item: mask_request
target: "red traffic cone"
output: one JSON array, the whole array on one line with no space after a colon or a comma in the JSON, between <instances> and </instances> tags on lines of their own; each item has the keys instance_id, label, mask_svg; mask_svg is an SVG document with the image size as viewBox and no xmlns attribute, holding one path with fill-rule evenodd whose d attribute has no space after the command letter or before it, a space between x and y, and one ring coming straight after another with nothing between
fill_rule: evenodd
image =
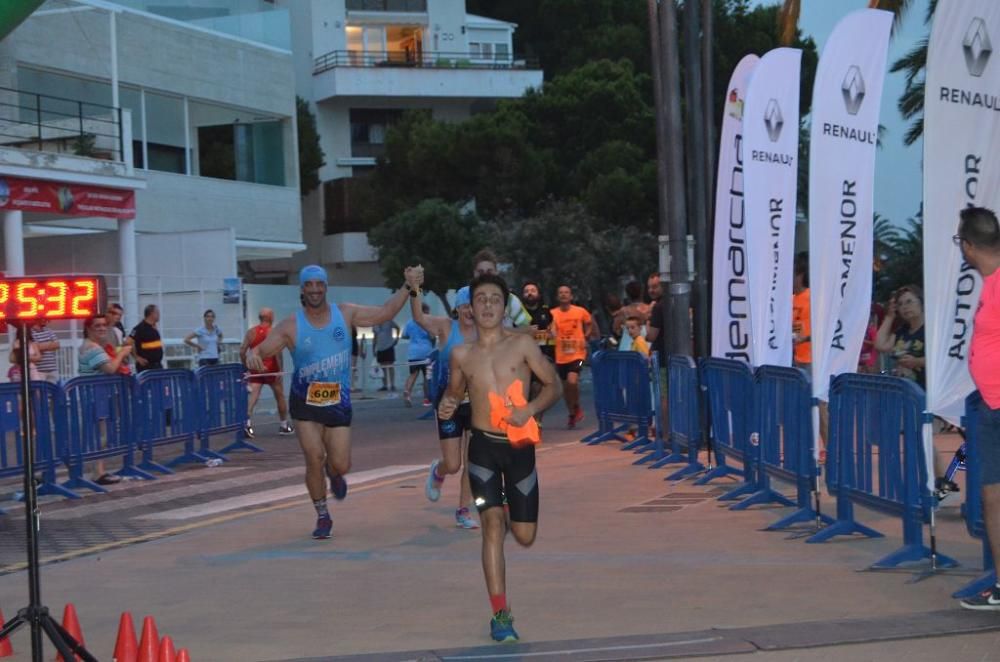
<instances>
[{"instance_id":1,"label":"red traffic cone","mask_svg":"<svg viewBox=\"0 0 1000 662\"><path fill-rule=\"evenodd\" d=\"M176 657L175 648L171 638L169 635L165 635L162 639L160 644L158 658L157 662L176 662Z\"/></svg>"},{"instance_id":2,"label":"red traffic cone","mask_svg":"<svg viewBox=\"0 0 1000 662\"><path fill-rule=\"evenodd\" d=\"M189 653L186 648L178 651L175 662L191 662Z\"/></svg>"},{"instance_id":3,"label":"red traffic cone","mask_svg":"<svg viewBox=\"0 0 1000 662\"><path fill-rule=\"evenodd\" d=\"M154 620L152 616L146 616L143 623L142 632L138 652L137 662L158 662L158 654L159 638Z\"/></svg>"},{"instance_id":4,"label":"red traffic cone","mask_svg":"<svg viewBox=\"0 0 1000 662\"><path fill-rule=\"evenodd\" d=\"M0 658L13 657L14 653L12 645L8 637L0 638ZM6 624L6 622L3 616L2 610L0 610L0 629Z\"/></svg>"},{"instance_id":5,"label":"red traffic cone","mask_svg":"<svg viewBox=\"0 0 1000 662\"><path fill-rule=\"evenodd\" d=\"M137 650L138 646L136 638L134 623L130 612L123 612L120 619L120 623L115 647L112 658L113 662L136 662L138 653Z\"/></svg>"},{"instance_id":6,"label":"red traffic cone","mask_svg":"<svg viewBox=\"0 0 1000 662\"><path fill-rule=\"evenodd\" d=\"M62 621L62 626L79 644L84 645L85 643L75 607L71 602L65 606ZM60 653L56 657L57 662L66 662ZM79 660L79 656L73 655L74 661Z\"/></svg>"}]
</instances>

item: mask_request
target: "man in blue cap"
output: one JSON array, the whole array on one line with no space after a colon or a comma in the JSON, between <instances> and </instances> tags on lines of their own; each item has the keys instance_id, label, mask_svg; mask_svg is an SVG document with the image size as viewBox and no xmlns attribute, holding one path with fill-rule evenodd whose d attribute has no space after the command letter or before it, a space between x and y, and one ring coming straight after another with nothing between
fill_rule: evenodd
<instances>
[{"instance_id":1,"label":"man in blue cap","mask_svg":"<svg viewBox=\"0 0 1000 662\"><path fill-rule=\"evenodd\" d=\"M312 535L314 539L327 539L331 536L332 520L327 505L324 472L329 479L331 491L336 499L343 500L348 492L344 477L351 468L350 428L352 413L350 397L351 377L351 327L369 327L391 319L401 310L408 298L417 296L423 281L423 267L409 267L404 271L404 285L380 307L341 303L331 306L327 299L328 279L326 271L318 265L307 265L299 273L302 308L279 323L262 343L247 353L247 368L258 371L263 368L263 361L287 348L291 353L294 366L289 400L291 416L296 422L295 429L306 463L305 483L317 514L317 523Z\"/></svg>"}]
</instances>

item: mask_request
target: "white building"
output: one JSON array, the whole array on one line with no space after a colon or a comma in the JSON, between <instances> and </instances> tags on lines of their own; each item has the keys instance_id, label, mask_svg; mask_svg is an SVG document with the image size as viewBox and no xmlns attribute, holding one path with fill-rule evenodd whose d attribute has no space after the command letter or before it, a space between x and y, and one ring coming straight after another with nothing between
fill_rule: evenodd
<instances>
[{"instance_id":1,"label":"white building","mask_svg":"<svg viewBox=\"0 0 1000 662\"><path fill-rule=\"evenodd\" d=\"M319 174L323 185L303 201L303 232L307 249L288 261L272 263L274 270L290 270L309 262L324 264L339 283L379 287L384 284L365 234L357 231L356 211L351 209L349 178L365 175L374 168L377 157L383 154L386 129L407 109L429 109L435 118L458 122L504 98L516 98L542 83L542 70L513 54L512 37L517 25L466 13L464 0L276 0L276 6L290 10L297 93L308 101L315 112L326 164Z\"/></svg>"},{"instance_id":2,"label":"white building","mask_svg":"<svg viewBox=\"0 0 1000 662\"><path fill-rule=\"evenodd\" d=\"M3 270L9 273L108 273L111 299L125 303L128 325L138 321L144 303L160 303L164 338L181 338L199 323L204 308L215 308L222 328L236 341L243 331L243 307L222 302L223 279L242 275L256 259L286 258L303 249L295 119L295 71L289 44L289 15L268 0L50 0L0 43L0 180L11 183L23 198L25 187L64 189L73 196L134 192L134 211L116 219L85 215L96 206L31 211L33 202L0 195L3 218Z\"/></svg>"}]
</instances>

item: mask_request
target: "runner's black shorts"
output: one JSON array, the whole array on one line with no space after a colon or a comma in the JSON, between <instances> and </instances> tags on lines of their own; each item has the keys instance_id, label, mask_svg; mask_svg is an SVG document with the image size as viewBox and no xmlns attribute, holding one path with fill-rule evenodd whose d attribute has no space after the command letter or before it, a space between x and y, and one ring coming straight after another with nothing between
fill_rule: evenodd
<instances>
[{"instance_id":1,"label":"runner's black shorts","mask_svg":"<svg viewBox=\"0 0 1000 662\"><path fill-rule=\"evenodd\" d=\"M352 407L339 404L319 407L307 404L305 400L301 395L291 392L289 396L289 410L290 416L293 420L315 422L330 428L343 427L350 427L352 419Z\"/></svg>"},{"instance_id":2,"label":"runner's black shorts","mask_svg":"<svg viewBox=\"0 0 1000 662\"><path fill-rule=\"evenodd\" d=\"M424 359L422 363L411 363L409 366L409 374L411 375L420 373L426 370L430 362Z\"/></svg>"},{"instance_id":3,"label":"runner's black shorts","mask_svg":"<svg viewBox=\"0 0 1000 662\"><path fill-rule=\"evenodd\" d=\"M538 522L539 490L535 461L535 445L530 443L514 446L504 434L487 432L473 428L471 432L467 460L471 487L475 505L480 513L490 508L501 507L506 496L511 521L533 523Z\"/></svg>"},{"instance_id":4,"label":"runner's black shorts","mask_svg":"<svg viewBox=\"0 0 1000 662\"><path fill-rule=\"evenodd\" d=\"M583 360L577 360L567 363L557 363L556 365L557 373L562 381L567 381L569 373L580 373L583 365Z\"/></svg>"},{"instance_id":5,"label":"runner's black shorts","mask_svg":"<svg viewBox=\"0 0 1000 662\"><path fill-rule=\"evenodd\" d=\"M459 438L467 431L471 430L471 406L469 402L464 402L459 405L450 419L441 419L437 414L437 408L440 403L440 399L434 403L434 407L437 423L439 440L455 438Z\"/></svg>"}]
</instances>

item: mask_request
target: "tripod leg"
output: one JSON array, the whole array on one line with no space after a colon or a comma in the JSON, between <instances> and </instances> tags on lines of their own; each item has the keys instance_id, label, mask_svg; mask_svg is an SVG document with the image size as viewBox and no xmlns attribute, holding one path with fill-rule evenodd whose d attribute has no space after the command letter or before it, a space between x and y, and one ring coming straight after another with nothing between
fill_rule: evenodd
<instances>
[{"instance_id":1,"label":"tripod leg","mask_svg":"<svg viewBox=\"0 0 1000 662\"><path fill-rule=\"evenodd\" d=\"M18 613L15 617L9 620L0 630L0 639L5 638L12 634L21 626L27 623L27 621L22 614Z\"/></svg>"},{"instance_id":2,"label":"tripod leg","mask_svg":"<svg viewBox=\"0 0 1000 662\"><path fill-rule=\"evenodd\" d=\"M99 662L96 658L87 651L83 644L79 642L59 623L55 619L48 616L43 623L43 628L46 622L52 629L51 633L47 627L46 630L55 645L56 641L53 637L53 633L60 637L64 645L83 662ZM64 660L76 659L67 656L67 653L62 652Z\"/></svg>"}]
</instances>

